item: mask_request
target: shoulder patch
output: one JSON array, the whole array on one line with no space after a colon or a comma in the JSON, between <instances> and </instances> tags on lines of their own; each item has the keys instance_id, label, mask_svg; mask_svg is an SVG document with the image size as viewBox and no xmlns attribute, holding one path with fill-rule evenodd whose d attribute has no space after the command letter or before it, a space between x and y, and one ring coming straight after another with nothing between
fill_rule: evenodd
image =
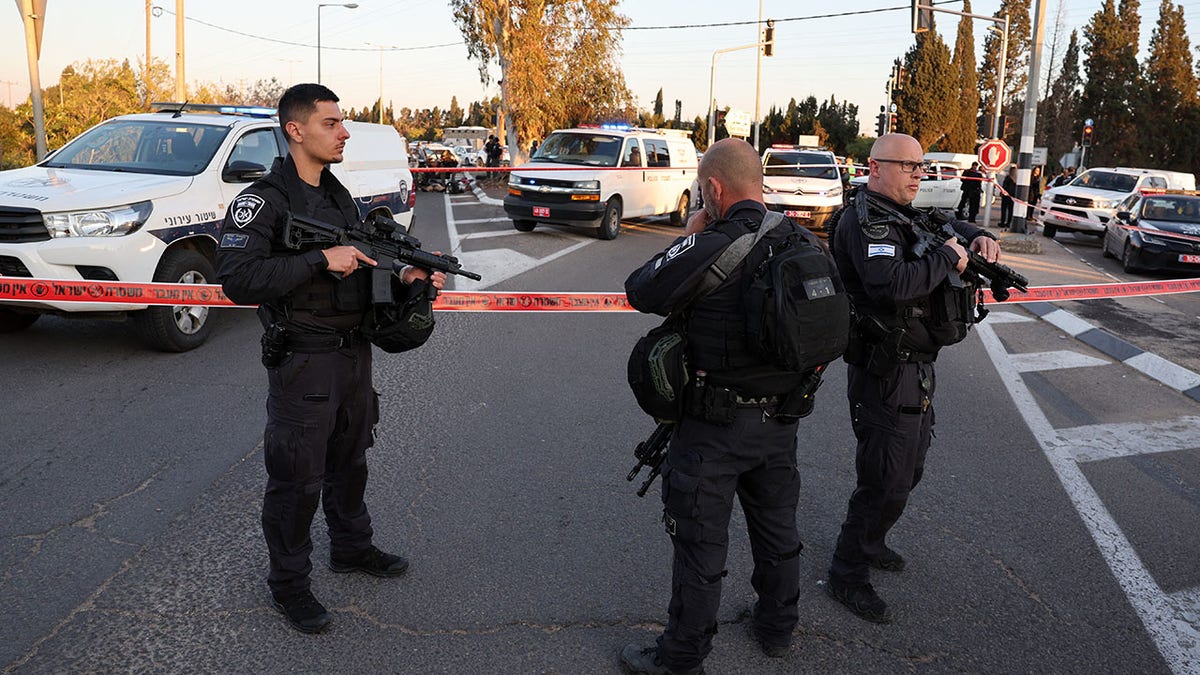
<instances>
[{"instance_id":1,"label":"shoulder patch","mask_svg":"<svg viewBox=\"0 0 1200 675\"><path fill-rule=\"evenodd\" d=\"M249 240L249 235L245 234L229 232L222 235L219 247L223 249L228 249L232 248L241 249L245 249Z\"/></svg>"},{"instance_id":2,"label":"shoulder patch","mask_svg":"<svg viewBox=\"0 0 1200 675\"><path fill-rule=\"evenodd\" d=\"M664 257L664 261L668 261L682 254L691 248L695 242L695 233L689 235L682 241L672 246L666 253Z\"/></svg>"},{"instance_id":3,"label":"shoulder patch","mask_svg":"<svg viewBox=\"0 0 1200 675\"><path fill-rule=\"evenodd\" d=\"M862 227L864 234L871 239L883 239L889 236L889 225L885 222L875 222L866 224Z\"/></svg>"},{"instance_id":4,"label":"shoulder patch","mask_svg":"<svg viewBox=\"0 0 1200 675\"><path fill-rule=\"evenodd\" d=\"M253 220L258 214L265 202L262 197L252 194L243 194L236 197L230 208L232 212L232 221L237 227L242 228Z\"/></svg>"},{"instance_id":5,"label":"shoulder patch","mask_svg":"<svg viewBox=\"0 0 1200 675\"><path fill-rule=\"evenodd\" d=\"M867 257L877 257L881 256L886 257L895 257L895 246L890 244L868 244Z\"/></svg>"}]
</instances>

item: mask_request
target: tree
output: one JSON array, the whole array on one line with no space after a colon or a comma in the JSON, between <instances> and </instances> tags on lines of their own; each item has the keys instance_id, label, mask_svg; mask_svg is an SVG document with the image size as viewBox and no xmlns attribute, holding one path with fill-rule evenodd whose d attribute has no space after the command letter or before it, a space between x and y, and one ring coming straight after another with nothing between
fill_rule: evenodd
<instances>
[{"instance_id":1,"label":"tree","mask_svg":"<svg viewBox=\"0 0 1200 675\"><path fill-rule=\"evenodd\" d=\"M1138 158L1138 129L1133 118L1133 104L1141 85L1137 60L1138 22L1138 0L1121 0L1119 11L1114 5L1114 0L1106 0L1084 29L1086 43L1084 50L1088 55L1085 67L1086 84L1084 85L1079 117L1093 119L1095 123L1095 139L1088 153L1090 165L1135 164ZM1077 119L1077 129L1081 127L1082 119Z\"/></svg>"},{"instance_id":2,"label":"tree","mask_svg":"<svg viewBox=\"0 0 1200 675\"><path fill-rule=\"evenodd\" d=\"M938 145L951 152L972 153L975 149L978 137L978 120L979 98L973 31L973 18L961 17L959 22L951 65L951 69L956 75L957 103L945 141ZM964 0L963 13L971 13L970 0Z\"/></svg>"},{"instance_id":3,"label":"tree","mask_svg":"<svg viewBox=\"0 0 1200 675\"><path fill-rule=\"evenodd\" d=\"M1008 17L1009 21L1005 66L1004 89L1001 98L1001 114L1019 116L1022 111L1028 72L1028 61L1031 36L1031 27L1029 13L1029 0L1002 0L1000 7L993 16L997 18ZM997 24L997 30L989 30L984 45L984 57L979 78L980 108L983 117L990 121L994 119L996 82L998 74L1002 37L999 31L1003 24ZM986 132L990 137L992 125L988 125ZM1003 124L999 135L1004 136Z\"/></svg>"},{"instance_id":4,"label":"tree","mask_svg":"<svg viewBox=\"0 0 1200 675\"><path fill-rule=\"evenodd\" d=\"M663 91L661 87L657 93L654 104L653 113L656 117L661 118L663 117Z\"/></svg>"},{"instance_id":5,"label":"tree","mask_svg":"<svg viewBox=\"0 0 1200 675\"><path fill-rule=\"evenodd\" d=\"M906 133L914 137L927 149L943 140L954 126L958 104L957 78L951 67L949 50L931 21L930 30L917 34L915 45L905 54L905 79L896 95L897 115L897 127L894 131Z\"/></svg>"},{"instance_id":6,"label":"tree","mask_svg":"<svg viewBox=\"0 0 1200 675\"><path fill-rule=\"evenodd\" d=\"M836 102L835 97L831 95L828 102L822 103L816 119L816 124L828 135L821 141L836 154L844 155L852 142L858 137L860 126L858 118L858 106L844 101L840 104Z\"/></svg>"},{"instance_id":7,"label":"tree","mask_svg":"<svg viewBox=\"0 0 1200 675\"><path fill-rule=\"evenodd\" d=\"M450 106L446 114L446 122L447 126L461 126L463 121L464 115L463 111L458 102L456 96L452 96Z\"/></svg>"},{"instance_id":8,"label":"tree","mask_svg":"<svg viewBox=\"0 0 1200 675\"><path fill-rule=\"evenodd\" d=\"M1148 165L1157 168L1193 171L1197 168L1196 134L1200 131L1194 124L1197 103L1200 98L1182 7L1168 0L1162 0L1157 24L1149 42L1149 52L1143 71L1145 85L1139 92L1137 119L1139 123L1142 152Z\"/></svg>"},{"instance_id":9,"label":"tree","mask_svg":"<svg viewBox=\"0 0 1200 675\"><path fill-rule=\"evenodd\" d=\"M1072 31L1058 75L1050 84L1049 94L1039 103L1038 110L1039 119L1036 129L1036 144L1047 148L1048 161L1053 168L1058 166L1058 158L1074 148L1077 135L1082 82L1079 70L1079 47L1077 31Z\"/></svg>"},{"instance_id":10,"label":"tree","mask_svg":"<svg viewBox=\"0 0 1200 675\"><path fill-rule=\"evenodd\" d=\"M616 59L621 29L629 24L629 19L617 12L617 0L451 0L449 5L466 42L469 55L478 62L481 82L490 83L489 67L494 62L500 67L500 90L508 143L515 157L526 139L545 137L546 132L571 122L619 114L630 120L635 109Z\"/></svg>"}]
</instances>

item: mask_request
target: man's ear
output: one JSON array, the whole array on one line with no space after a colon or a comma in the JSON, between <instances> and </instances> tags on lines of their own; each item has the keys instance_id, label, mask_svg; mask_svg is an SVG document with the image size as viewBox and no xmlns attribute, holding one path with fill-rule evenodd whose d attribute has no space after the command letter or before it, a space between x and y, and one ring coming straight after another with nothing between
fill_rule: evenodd
<instances>
[{"instance_id":1,"label":"man's ear","mask_svg":"<svg viewBox=\"0 0 1200 675\"><path fill-rule=\"evenodd\" d=\"M300 125L294 120L286 123L285 130L289 141L294 142L301 142L302 140Z\"/></svg>"}]
</instances>

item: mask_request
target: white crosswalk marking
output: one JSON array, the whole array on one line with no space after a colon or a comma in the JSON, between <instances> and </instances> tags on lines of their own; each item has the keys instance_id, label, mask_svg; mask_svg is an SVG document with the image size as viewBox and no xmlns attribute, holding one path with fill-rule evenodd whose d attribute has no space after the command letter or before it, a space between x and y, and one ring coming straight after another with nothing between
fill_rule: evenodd
<instances>
[{"instance_id":1,"label":"white crosswalk marking","mask_svg":"<svg viewBox=\"0 0 1200 675\"><path fill-rule=\"evenodd\" d=\"M1081 462L1131 454L1159 448L1187 449L1200 446L1200 432L1196 431L1198 419L1191 417L1141 426L1122 424L1095 425L1056 430L1041 409L1023 378L1016 358L1008 353L992 327L983 322L977 326L977 331L1012 399L1040 446L1104 558L1170 669L1178 675L1200 675L1200 588L1168 594L1161 589L1080 468ZM1068 317L1061 316L1049 322L1068 332L1075 327ZM1054 317L1061 312L1053 312L1042 318Z\"/></svg>"},{"instance_id":2,"label":"white crosswalk marking","mask_svg":"<svg viewBox=\"0 0 1200 675\"><path fill-rule=\"evenodd\" d=\"M1009 355L1018 372L1029 372L1044 371L1068 368L1088 367L1108 364L1112 362L1069 350L1016 354Z\"/></svg>"}]
</instances>

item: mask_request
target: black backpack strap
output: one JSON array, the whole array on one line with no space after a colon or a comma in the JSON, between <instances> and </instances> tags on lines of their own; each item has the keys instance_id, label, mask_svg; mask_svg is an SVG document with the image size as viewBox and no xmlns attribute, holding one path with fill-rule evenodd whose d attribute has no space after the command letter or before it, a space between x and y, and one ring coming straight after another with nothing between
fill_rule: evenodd
<instances>
[{"instance_id":1,"label":"black backpack strap","mask_svg":"<svg viewBox=\"0 0 1200 675\"><path fill-rule=\"evenodd\" d=\"M756 232L746 233L737 238L725 249L721 255L709 268L697 288L693 301L709 293L727 279L729 275L745 258L748 254L765 236L768 232L784 222L784 216L778 212L768 211Z\"/></svg>"}]
</instances>

